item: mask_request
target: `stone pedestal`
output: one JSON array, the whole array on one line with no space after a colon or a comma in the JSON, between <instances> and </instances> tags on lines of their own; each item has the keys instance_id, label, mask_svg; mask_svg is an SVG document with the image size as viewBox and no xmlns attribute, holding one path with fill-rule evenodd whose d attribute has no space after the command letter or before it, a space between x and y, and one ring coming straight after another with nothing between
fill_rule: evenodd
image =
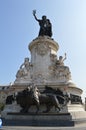
<instances>
[{"instance_id":1,"label":"stone pedestal","mask_svg":"<svg viewBox=\"0 0 86 130\"><path fill-rule=\"evenodd\" d=\"M71 73L69 67L64 65L63 61L64 57L62 57L61 61L58 57L58 54L57 54L59 47L58 43L54 41L54 40L47 36L42 36L38 37L31 42L28 47L31 53L31 59L29 62L29 57L25 58L24 63L22 64L17 72L16 76L16 80L15 80L13 85L9 88L9 92L11 90L12 93L15 93L25 89L26 88L31 84L33 84L37 86L40 91L44 90L44 89L46 85L55 89L59 88L65 94L66 92L69 96L71 100L70 99L69 105L68 105L59 113L65 113L70 112L70 114L72 110L76 111L84 111L81 104L81 99L80 99L82 92L83 91L79 88L72 82L71 77ZM2 114L5 115L9 112L19 112L20 108L16 104L13 106L13 104L9 106L6 106L4 112L6 114ZM15 107L15 111L13 111L12 107ZM73 105L77 103L80 105ZM74 100L73 98L74 96Z\"/></svg>"},{"instance_id":2,"label":"stone pedestal","mask_svg":"<svg viewBox=\"0 0 86 130\"><path fill-rule=\"evenodd\" d=\"M21 126L19 125L24 126L43 126L41 127L46 126L74 126L74 121L72 121L71 115L69 113L61 114L37 114L39 115L31 114L33 115L28 114L24 115L26 114L13 113L15 114L11 113L8 113L8 115L6 119L4 120L3 121L3 125L7 125L12 126L12 125Z\"/></svg>"},{"instance_id":3,"label":"stone pedestal","mask_svg":"<svg viewBox=\"0 0 86 130\"><path fill-rule=\"evenodd\" d=\"M45 37L40 37L34 40L29 44L29 48L31 52L31 57L32 71L32 75L31 75L34 83L35 82L37 84L41 83L42 84L46 82L47 82L48 79L49 81L50 75L50 68L49 68L51 65L51 61L52 63L51 59L51 55L55 54L54 55L56 56L57 51L59 47L57 43L53 40L51 38Z\"/></svg>"},{"instance_id":4,"label":"stone pedestal","mask_svg":"<svg viewBox=\"0 0 86 130\"><path fill-rule=\"evenodd\" d=\"M28 67L23 66L25 67L22 70L20 66L20 68L17 73L15 82L13 83L16 85L21 84L19 85L25 84L30 85L28 84L33 83L39 87L40 85L40 88L46 85L57 88L57 86L67 86L67 82L71 79L71 73L68 66L61 65L60 63L58 64L57 62L61 62L58 59L57 52L59 48L59 47L58 43L54 41L54 40L47 36L41 36L35 39L30 43L28 47L31 53L31 61L27 63L29 65L27 65ZM26 62L22 64L25 64L26 66Z\"/></svg>"},{"instance_id":5,"label":"stone pedestal","mask_svg":"<svg viewBox=\"0 0 86 130\"><path fill-rule=\"evenodd\" d=\"M59 88L65 93L67 92L70 97L70 94L75 95L81 96L82 92L82 90L75 85L71 79L71 73L69 67L64 65L63 61L62 61L64 58L60 61L58 57L59 57L57 53L58 53L59 46L58 43L51 38L47 36L40 36L35 39L28 45L28 49L30 50L31 54L31 59L29 62L27 57L26 59L25 57L25 62L23 64L24 66L21 70L21 66L16 75L16 79L14 83L14 88L15 90L19 90L19 88L18 86L23 86L21 88L25 88L25 86L29 86L29 84L35 84L40 89L44 89L45 85L56 89Z\"/></svg>"}]
</instances>

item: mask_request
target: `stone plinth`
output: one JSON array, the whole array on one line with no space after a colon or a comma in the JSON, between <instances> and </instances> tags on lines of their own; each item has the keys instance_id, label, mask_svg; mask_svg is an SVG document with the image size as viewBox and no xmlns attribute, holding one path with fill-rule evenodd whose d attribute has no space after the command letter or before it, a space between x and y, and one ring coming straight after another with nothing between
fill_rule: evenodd
<instances>
[{"instance_id":1,"label":"stone plinth","mask_svg":"<svg viewBox=\"0 0 86 130\"><path fill-rule=\"evenodd\" d=\"M54 40L53 40L50 38L45 36L43 37L39 36L41 37L39 37L31 42L29 45L29 49L31 53L31 57L32 71L32 75L31 75L34 83L35 81L36 85L37 83L41 84L40 83L42 84L46 82L48 79L49 81L50 75L50 71L49 67L50 67L52 63L50 62L52 62L51 59L51 55L55 55L56 57L57 53L57 52L59 48L58 42L57 44Z\"/></svg>"},{"instance_id":2,"label":"stone plinth","mask_svg":"<svg viewBox=\"0 0 86 130\"><path fill-rule=\"evenodd\" d=\"M52 87L52 86L56 88L62 85L67 85L67 80L68 82L71 78L71 74L70 70L68 66L64 66L63 64L63 62L61 66L59 62L62 62L60 61L58 59L57 52L59 48L59 47L58 43L54 41L54 40L47 36L42 36L38 37L31 42L28 47L31 53L31 60L29 63L28 57L27 59L26 57L24 62L20 67L16 75L16 79L14 83L14 84L19 85L28 84L26 85L33 83L39 87L39 86L43 88L43 86L48 85ZM22 65L24 66L23 68L21 67ZM59 64L56 63L58 62Z\"/></svg>"},{"instance_id":3,"label":"stone plinth","mask_svg":"<svg viewBox=\"0 0 86 130\"><path fill-rule=\"evenodd\" d=\"M6 126L7 123L7 125L12 125L14 123L15 125L28 126L74 126L74 120L73 122L70 114L71 113L56 114L51 114L53 113L49 114L29 114L31 115L26 114L14 113L8 113L7 117L6 118L3 122ZM10 122L12 124L9 124L9 120ZM6 122L7 122L6 125L5 122Z\"/></svg>"},{"instance_id":4,"label":"stone plinth","mask_svg":"<svg viewBox=\"0 0 86 130\"><path fill-rule=\"evenodd\" d=\"M20 67L16 74L16 79L12 85L11 85L7 91L12 94L23 90L29 86L32 85L32 87L37 86L37 87L41 93L42 93L46 86L53 88L55 90L57 90L59 88L63 93L64 94L68 94L68 95L70 98L69 104L63 107L64 108L60 111L60 115L62 113L64 113L79 111L84 111L84 109L82 106L81 98L82 90L83 89L78 88L72 81L71 75L70 68L64 64L64 60L66 59L66 54L64 57L60 55L58 59L58 54L57 54L59 47L58 43L51 38L47 36L40 36L35 39L29 44L28 48L31 54L31 61L27 56L24 60L24 62ZM21 108L16 104L10 104L12 105L7 105L2 113L3 117L4 117L10 112L19 112ZM43 115L43 118L47 118L45 119L51 118L51 120L49 119L50 122L55 120L56 119L57 121L57 117L55 115L54 117L50 116L47 117ZM38 119L37 118L37 116L29 116L31 119L31 121L33 121L32 119L34 118ZM16 117L18 118L17 114L12 117L12 115L10 115L10 118ZM43 103L41 107L41 113L44 108ZM51 112L55 113L55 107ZM34 110L29 112L34 112L35 108L30 110ZM74 103L77 104L78 102L78 105L74 105ZM42 119L41 118L41 115L40 117L38 120ZM64 115L62 118L65 118ZM59 119L61 119L60 118L58 115ZM26 118L26 117L27 116L23 117ZM14 108L16 109L11 109Z\"/></svg>"}]
</instances>

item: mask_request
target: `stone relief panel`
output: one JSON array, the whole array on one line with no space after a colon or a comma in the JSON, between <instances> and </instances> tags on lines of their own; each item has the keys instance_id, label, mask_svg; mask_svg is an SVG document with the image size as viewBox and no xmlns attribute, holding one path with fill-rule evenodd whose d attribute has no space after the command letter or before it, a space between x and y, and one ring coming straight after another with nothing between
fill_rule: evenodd
<instances>
[{"instance_id":1,"label":"stone relief panel","mask_svg":"<svg viewBox=\"0 0 86 130\"><path fill-rule=\"evenodd\" d=\"M62 81L67 81L71 79L71 73L68 67L66 66L62 66L54 67L56 66L51 66L49 67L51 78L53 79L54 78L56 80L61 81L64 82Z\"/></svg>"},{"instance_id":2,"label":"stone relief panel","mask_svg":"<svg viewBox=\"0 0 86 130\"><path fill-rule=\"evenodd\" d=\"M42 74L36 74L32 80L33 83L35 84L39 84L40 83L44 84L46 80Z\"/></svg>"},{"instance_id":3,"label":"stone relief panel","mask_svg":"<svg viewBox=\"0 0 86 130\"><path fill-rule=\"evenodd\" d=\"M66 80L64 81L68 80L67 81L71 79L71 74L69 70L69 67L65 66L57 66L59 67L55 68L55 77L60 80Z\"/></svg>"},{"instance_id":4,"label":"stone relief panel","mask_svg":"<svg viewBox=\"0 0 86 130\"><path fill-rule=\"evenodd\" d=\"M37 43L35 47L36 52L40 55L43 56L47 54L50 49L47 43L43 42L41 45L41 43Z\"/></svg>"}]
</instances>

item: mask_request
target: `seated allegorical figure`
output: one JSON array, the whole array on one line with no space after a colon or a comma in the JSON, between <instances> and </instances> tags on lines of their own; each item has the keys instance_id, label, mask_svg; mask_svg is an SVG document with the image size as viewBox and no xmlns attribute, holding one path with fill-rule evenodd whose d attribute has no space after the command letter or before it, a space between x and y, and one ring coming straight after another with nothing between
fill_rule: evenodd
<instances>
[{"instance_id":1,"label":"seated allegorical figure","mask_svg":"<svg viewBox=\"0 0 86 130\"><path fill-rule=\"evenodd\" d=\"M57 67L59 65L60 66L64 66L64 59L65 61L67 57L66 56L66 52L64 58L63 56L59 56L59 58L56 63Z\"/></svg>"},{"instance_id":2,"label":"seated allegorical figure","mask_svg":"<svg viewBox=\"0 0 86 130\"><path fill-rule=\"evenodd\" d=\"M20 68L17 73L16 76L16 78L20 78L24 76L27 76L30 68L30 65L29 58L25 58L24 61L24 62L20 67Z\"/></svg>"}]
</instances>

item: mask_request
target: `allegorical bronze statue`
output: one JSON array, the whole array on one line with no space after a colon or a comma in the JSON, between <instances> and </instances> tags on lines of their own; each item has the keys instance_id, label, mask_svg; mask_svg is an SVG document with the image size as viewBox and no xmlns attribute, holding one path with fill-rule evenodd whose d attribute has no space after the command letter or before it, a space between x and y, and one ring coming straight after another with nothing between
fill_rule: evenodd
<instances>
[{"instance_id":1,"label":"allegorical bronze statue","mask_svg":"<svg viewBox=\"0 0 86 130\"><path fill-rule=\"evenodd\" d=\"M46 18L48 17L44 16L46 15L42 16L42 19L38 19L36 16L36 10L33 10L33 15L38 22L40 27L39 36L44 36L45 35L51 37L52 35L52 26L50 20Z\"/></svg>"},{"instance_id":2,"label":"allegorical bronze statue","mask_svg":"<svg viewBox=\"0 0 86 130\"><path fill-rule=\"evenodd\" d=\"M33 105L35 105L37 109L36 112L37 113L39 111L40 105L46 105L46 110L43 112L49 112L54 105L58 113L59 110L60 112L61 106L62 108L61 103L63 106L66 105L67 101L64 94L59 90L54 90L53 88L47 87L46 87L44 91L40 93L37 87L32 87L30 88L29 86L29 89L26 89L21 92L18 93L18 95L16 95L16 99L17 103L18 104L22 107L21 112L26 113L28 112L29 108Z\"/></svg>"}]
</instances>

